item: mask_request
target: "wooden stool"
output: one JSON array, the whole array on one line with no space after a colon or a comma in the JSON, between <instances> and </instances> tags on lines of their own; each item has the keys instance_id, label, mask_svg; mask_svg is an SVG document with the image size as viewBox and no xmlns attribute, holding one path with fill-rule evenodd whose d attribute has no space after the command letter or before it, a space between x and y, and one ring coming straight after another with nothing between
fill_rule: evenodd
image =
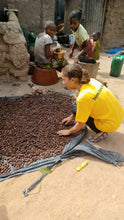
<instances>
[{"instance_id":1,"label":"wooden stool","mask_svg":"<svg viewBox=\"0 0 124 220\"><path fill-rule=\"evenodd\" d=\"M35 66L34 71L32 79L33 83L46 86L55 84L57 83L59 78L58 78L57 74L56 69L42 69L38 67L36 67Z\"/></svg>"}]
</instances>

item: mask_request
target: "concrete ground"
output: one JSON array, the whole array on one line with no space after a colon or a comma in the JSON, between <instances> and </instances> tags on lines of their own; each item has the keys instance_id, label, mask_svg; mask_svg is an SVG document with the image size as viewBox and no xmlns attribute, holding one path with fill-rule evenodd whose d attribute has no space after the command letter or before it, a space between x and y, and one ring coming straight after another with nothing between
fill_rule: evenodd
<instances>
[{"instance_id":1,"label":"concrete ground","mask_svg":"<svg viewBox=\"0 0 124 220\"><path fill-rule=\"evenodd\" d=\"M53 172L47 176L30 192L28 197L24 198L22 191L31 185L34 181L38 179L41 174L39 171L10 179L0 183L0 219L3 220L54 220L101 220L124 220L124 166L115 166L104 162L90 155L86 155L85 157L81 157L69 160L53 168ZM111 66L112 56L101 52L99 72L98 70L97 79L107 82L109 89L116 95L123 107L124 107L124 66L121 72L121 75L117 78L109 76ZM118 130L110 134L109 135L108 139L102 141L97 144L94 144L94 146L121 153L124 157L124 121ZM14 81L8 82L0 82L0 96L18 96L32 93L32 89L28 85L31 81L31 76L29 76L28 82L18 82ZM52 91L65 91L61 78L57 84L50 86L37 86L38 88L42 88L44 92L49 90ZM88 166L79 172L76 171L76 167L86 160L88 161ZM92 133L89 129L86 138ZM68 61L72 63L72 60Z\"/></svg>"}]
</instances>

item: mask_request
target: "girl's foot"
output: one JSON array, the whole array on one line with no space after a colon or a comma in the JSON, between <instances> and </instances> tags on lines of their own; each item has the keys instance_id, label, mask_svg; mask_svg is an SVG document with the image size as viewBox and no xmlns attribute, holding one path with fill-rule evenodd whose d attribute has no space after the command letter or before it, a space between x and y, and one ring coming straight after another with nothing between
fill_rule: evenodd
<instances>
[{"instance_id":1,"label":"girl's foot","mask_svg":"<svg viewBox=\"0 0 124 220\"><path fill-rule=\"evenodd\" d=\"M104 132L102 132L98 135L97 133L95 136L91 136L88 138L90 142L91 142L95 143L107 138L108 137L108 133Z\"/></svg>"}]
</instances>

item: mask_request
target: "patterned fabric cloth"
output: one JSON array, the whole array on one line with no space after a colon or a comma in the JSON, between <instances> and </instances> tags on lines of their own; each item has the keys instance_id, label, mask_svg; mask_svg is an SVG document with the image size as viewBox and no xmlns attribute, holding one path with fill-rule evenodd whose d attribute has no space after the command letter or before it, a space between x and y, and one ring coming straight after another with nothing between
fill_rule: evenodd
<instances>
[{"instance_id":1,"label":"patterned fabric cloth","mask_svg":"<svg viewBox=\"0 0 124 220\"><path fill-rule=\"evenodd\" d=\"M53 69L62 68L69 63L67 61L65 58L59 59L51 58L48 64L44 64L39 62L36 63L37 66L43 69Z\"/></svg>"},{"instance_id":2,"label":"patterned fabric cloth","mask_svg":"<svg viewBox=\"0 0 124 220\"><path fill-rule=\"evenodd\" d=\"M85 55L89 57L90 58L94 57L93 56L94 49L94 45L92 43L90 38L88 41L88 44L89 48ZM85 47L83 45L82 44L80 51L81 50Z\"/></svg>"}]
</instances>

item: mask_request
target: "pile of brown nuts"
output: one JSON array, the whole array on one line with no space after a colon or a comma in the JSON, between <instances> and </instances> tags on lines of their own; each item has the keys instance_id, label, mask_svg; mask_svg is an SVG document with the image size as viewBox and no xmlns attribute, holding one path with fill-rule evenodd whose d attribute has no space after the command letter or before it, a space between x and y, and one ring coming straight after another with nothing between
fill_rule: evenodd
<instances>
[{"instance_id":1,"label":"pile of brown nuts","mask_svg":"<svg viewBox=\"0 0 124 220\"><path fill-rule=\"evenodd\" d=\"M11 172L10 165L14 167L13 171L22 168L24 164L28 165L33 162L39 159L43 158L47 158L61 154L65 146L70 140L72 137L72 135L68 136L59 136L55 133L59 130L63 129L68 128L74 124L67 126L61 124L62 119L69 116L71 114L73 97L67 94L59 93L47 93L45 94L38 95L34 95L27 97L22 97L15 99L10 99L6 98L0 101L0 174Z\"/></svg>"}]
</instances>

